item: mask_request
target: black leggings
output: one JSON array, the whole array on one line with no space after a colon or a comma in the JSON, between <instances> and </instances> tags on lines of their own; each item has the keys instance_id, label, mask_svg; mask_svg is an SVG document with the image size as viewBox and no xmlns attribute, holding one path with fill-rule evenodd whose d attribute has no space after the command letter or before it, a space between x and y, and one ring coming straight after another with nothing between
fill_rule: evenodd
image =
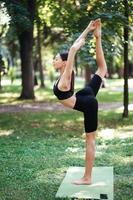
<instances>
[{"instance_id":1,"label":"black leggings","mask_svg":"<svg viewBox=\"0 0 133 200\"><path fill-rule=\"evenodd\" d=\"M92 132L97 130L98 122L98 103L96 98L95 97L97 94L101 85L102 81L101 77L98 75L96 73L90 81L88 85L83 89L82 89L75 94L76 96L76 102L73 109L83 112L84 116L84 122L85 132L87 133Z\"/></svg>"}]
</instances>

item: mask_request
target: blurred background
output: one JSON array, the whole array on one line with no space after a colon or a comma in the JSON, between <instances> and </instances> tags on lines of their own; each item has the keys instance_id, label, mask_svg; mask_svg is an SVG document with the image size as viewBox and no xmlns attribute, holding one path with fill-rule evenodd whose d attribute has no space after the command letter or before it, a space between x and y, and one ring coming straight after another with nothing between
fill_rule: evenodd
<instances>
[{"instance_id":1,"label":"blurred background","mask_svg":"<svg viewBox=\"0 0 133 200\"><path fill-rule=\"evenodd\" d=\"M83 124L83 117L82 113L66 108L58 102L52 91L53 85L59 76L58 71L55 71L52 65L53 57L59 52L68 51L74 41L91 21L101 17L102 25L102 43L108 69L101 88L97 96L99 104L99 123L96 140L96 157L94 166L114 166L114 200L133 200L132 186L133 182L132 170L133 168L133 147L132 149L133 141L133 2L130 0L38 0L0 0L0 200L55 200L55 195L64 177L69 166L84 166L85 142L85 136ZM75 91L79 90L88 82L95 72L97 68L95 54L95 43L92 34L88 34L84 47L77 53L74 66L75 74Z\"/></svg>"},{"instance_id":2,"label":"blurred background","mask_svg":"<svg viewBox=\"0 0 133 200\"><path fill-rule=\"evenodd\" d=\"M58 72L54 71L52 64L53 57L57 52L67 51L74 41L89 23L91 19L101 18L102 24L102 39L103 47L108 68L108 72L105 77L108 79L124 79L124 69L126 78L129 79L133 78L133 56L132 52L133 44L132 23L133 25L132 10L132 2L130 1L115 0L107 1L98 1L94 0L88 1L72 0L62 1L58 0L54 1L53 0L19 1L10 1L6 0L4 1L0 1L0 77L0 87L6 91L6 86L10 81L11 86L17 83L21 86L20 88L19 95L20 99L34 99L37 94L35 94L35 87L38 86L45 89L58 77ZM81 77L85 84L96 70L95 49L95 43L91 33L89 34L85 45L79 53L77 54L75 62L75 68L76 76ZM102 87L106 87L105 82Z\"/></svg>"}]
</instances>

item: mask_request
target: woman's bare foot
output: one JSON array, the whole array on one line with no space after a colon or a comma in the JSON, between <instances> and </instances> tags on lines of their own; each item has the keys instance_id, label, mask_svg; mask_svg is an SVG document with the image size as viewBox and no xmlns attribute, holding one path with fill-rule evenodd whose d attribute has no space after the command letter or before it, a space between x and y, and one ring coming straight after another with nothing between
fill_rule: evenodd
<instances>
[{"instance_id":1,"label":"woman's bare foot","mask_svg":"<svg viewBox=\"0 0 133 200\"><path fill-rule=\"evenodd\" d=\"M95 21L91 20L93 21L90 21L90 22L87 28L88 28L88 31L92 31L96 28L95 23L96 25Z\"/></svg>"},{"instance_id":2,"label":"woman's bare foot","mask_svg":"<svg viewBox=\"0 0 133 200\"><path fill-rule=\"evenodd\" d=\"M101 37L101 19L100 18L96 20L95 21L95 27L96 27L93 33L96 38Z\"/></svg>"},{"instance_id":3,"label":"woman's bare foot","mask_svg":"<svg viewBox=\"0 0 133 200\"><path fill-rule=\"evenodd\" d=\"M91 179L87 178L83 178L85 177L82 178L78 180L72 181L73 184L80 185L90 185L91 183Z\"/></svg>"}]
</instances>

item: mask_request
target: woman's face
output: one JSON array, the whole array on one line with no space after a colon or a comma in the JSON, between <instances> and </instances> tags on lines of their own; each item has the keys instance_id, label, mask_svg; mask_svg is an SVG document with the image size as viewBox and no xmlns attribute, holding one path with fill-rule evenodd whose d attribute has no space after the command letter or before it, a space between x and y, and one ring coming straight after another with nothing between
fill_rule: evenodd
<instances>
[{"instance_id":1,"label":"woman's face","mask_svg":"<svg viewBox=\"0 0 133 200\"><path fill-rule=\"evenodd\" d=\"M53 65L55 69L61 69L64 65L65 62L63 61L62 60L60 56L60 54L58 54L54 57L53 61Z\"/></svg>"}]
</instances>

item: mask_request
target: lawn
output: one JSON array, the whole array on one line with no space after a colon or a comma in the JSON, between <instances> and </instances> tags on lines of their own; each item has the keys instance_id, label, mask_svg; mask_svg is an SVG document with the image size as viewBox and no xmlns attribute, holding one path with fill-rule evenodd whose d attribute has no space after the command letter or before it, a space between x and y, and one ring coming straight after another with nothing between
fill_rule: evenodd
<instances>
[{"instance_id":1,"label":"lawn","mask_svg":"<svg viewBox=\"0 0 133 200\"><path fill-rule=\"evenodd\" d=\"M62 181L69 166L84 166L85 142L85 138L83 126L83 117L81 113L73 110L68 110L55 112L55 111L11 113L0 113L0 195L0 200L55 200L55 195L61 182ZM133 131L133 112L129 111L129 118L122 119L122 111L117 109L110 111L99 111L99 125L97 133L96 146L97 144L95 166L114 166L114 200L132 200L132 184L133 180L132 173L133 166L132 159L133 150L132 149L133 139L132 135ZM3 84L3 88L0 92L0 104L15 104L39 102L49 102L53 103L57 101L52 92L52 84L46 79L46 89L40 89L39 87L35 87L35 91L36 99L33 101L19 101L16 99L19 95L21 90L20 81L16 80L12 86L9 84L9 80L4 80ZM107 80L107 87L101 89L97 97L100 103L123 102L122 86L124 81L116 79L114 80ZM83 80L77 77L76 86L76 90L77 90L83 87ZM129 101L131 104L133 101L133 93L131 90L133 82L129 80L130 84Z\"/></svg>"},{"instance_id":2,"label":"lawn","mask_svg":"<svg viewBox=\"0 0 133 200\"><path fill-rule=\"evenodd\" d=\"M6 113L0 114L0 195L0 200L55 200L55 195L61 182L62 181L69 166L84 166L84 157L85 149L83 123L83 118L81 113L76 111L60 111L56 112L37 112L31 113L27 112L19 113ZM99 111L99 128L97 134L96 147L96 155L95 166L114 166L114 200L132 200L132 180L133 182L132 173L133 166L132 159L132 148L133 140L132 136L133 126L133 112L130 113L129 118L123 119L122 120L120 111L114 110L116 111Z\"/></svg>"}]
</instances>

